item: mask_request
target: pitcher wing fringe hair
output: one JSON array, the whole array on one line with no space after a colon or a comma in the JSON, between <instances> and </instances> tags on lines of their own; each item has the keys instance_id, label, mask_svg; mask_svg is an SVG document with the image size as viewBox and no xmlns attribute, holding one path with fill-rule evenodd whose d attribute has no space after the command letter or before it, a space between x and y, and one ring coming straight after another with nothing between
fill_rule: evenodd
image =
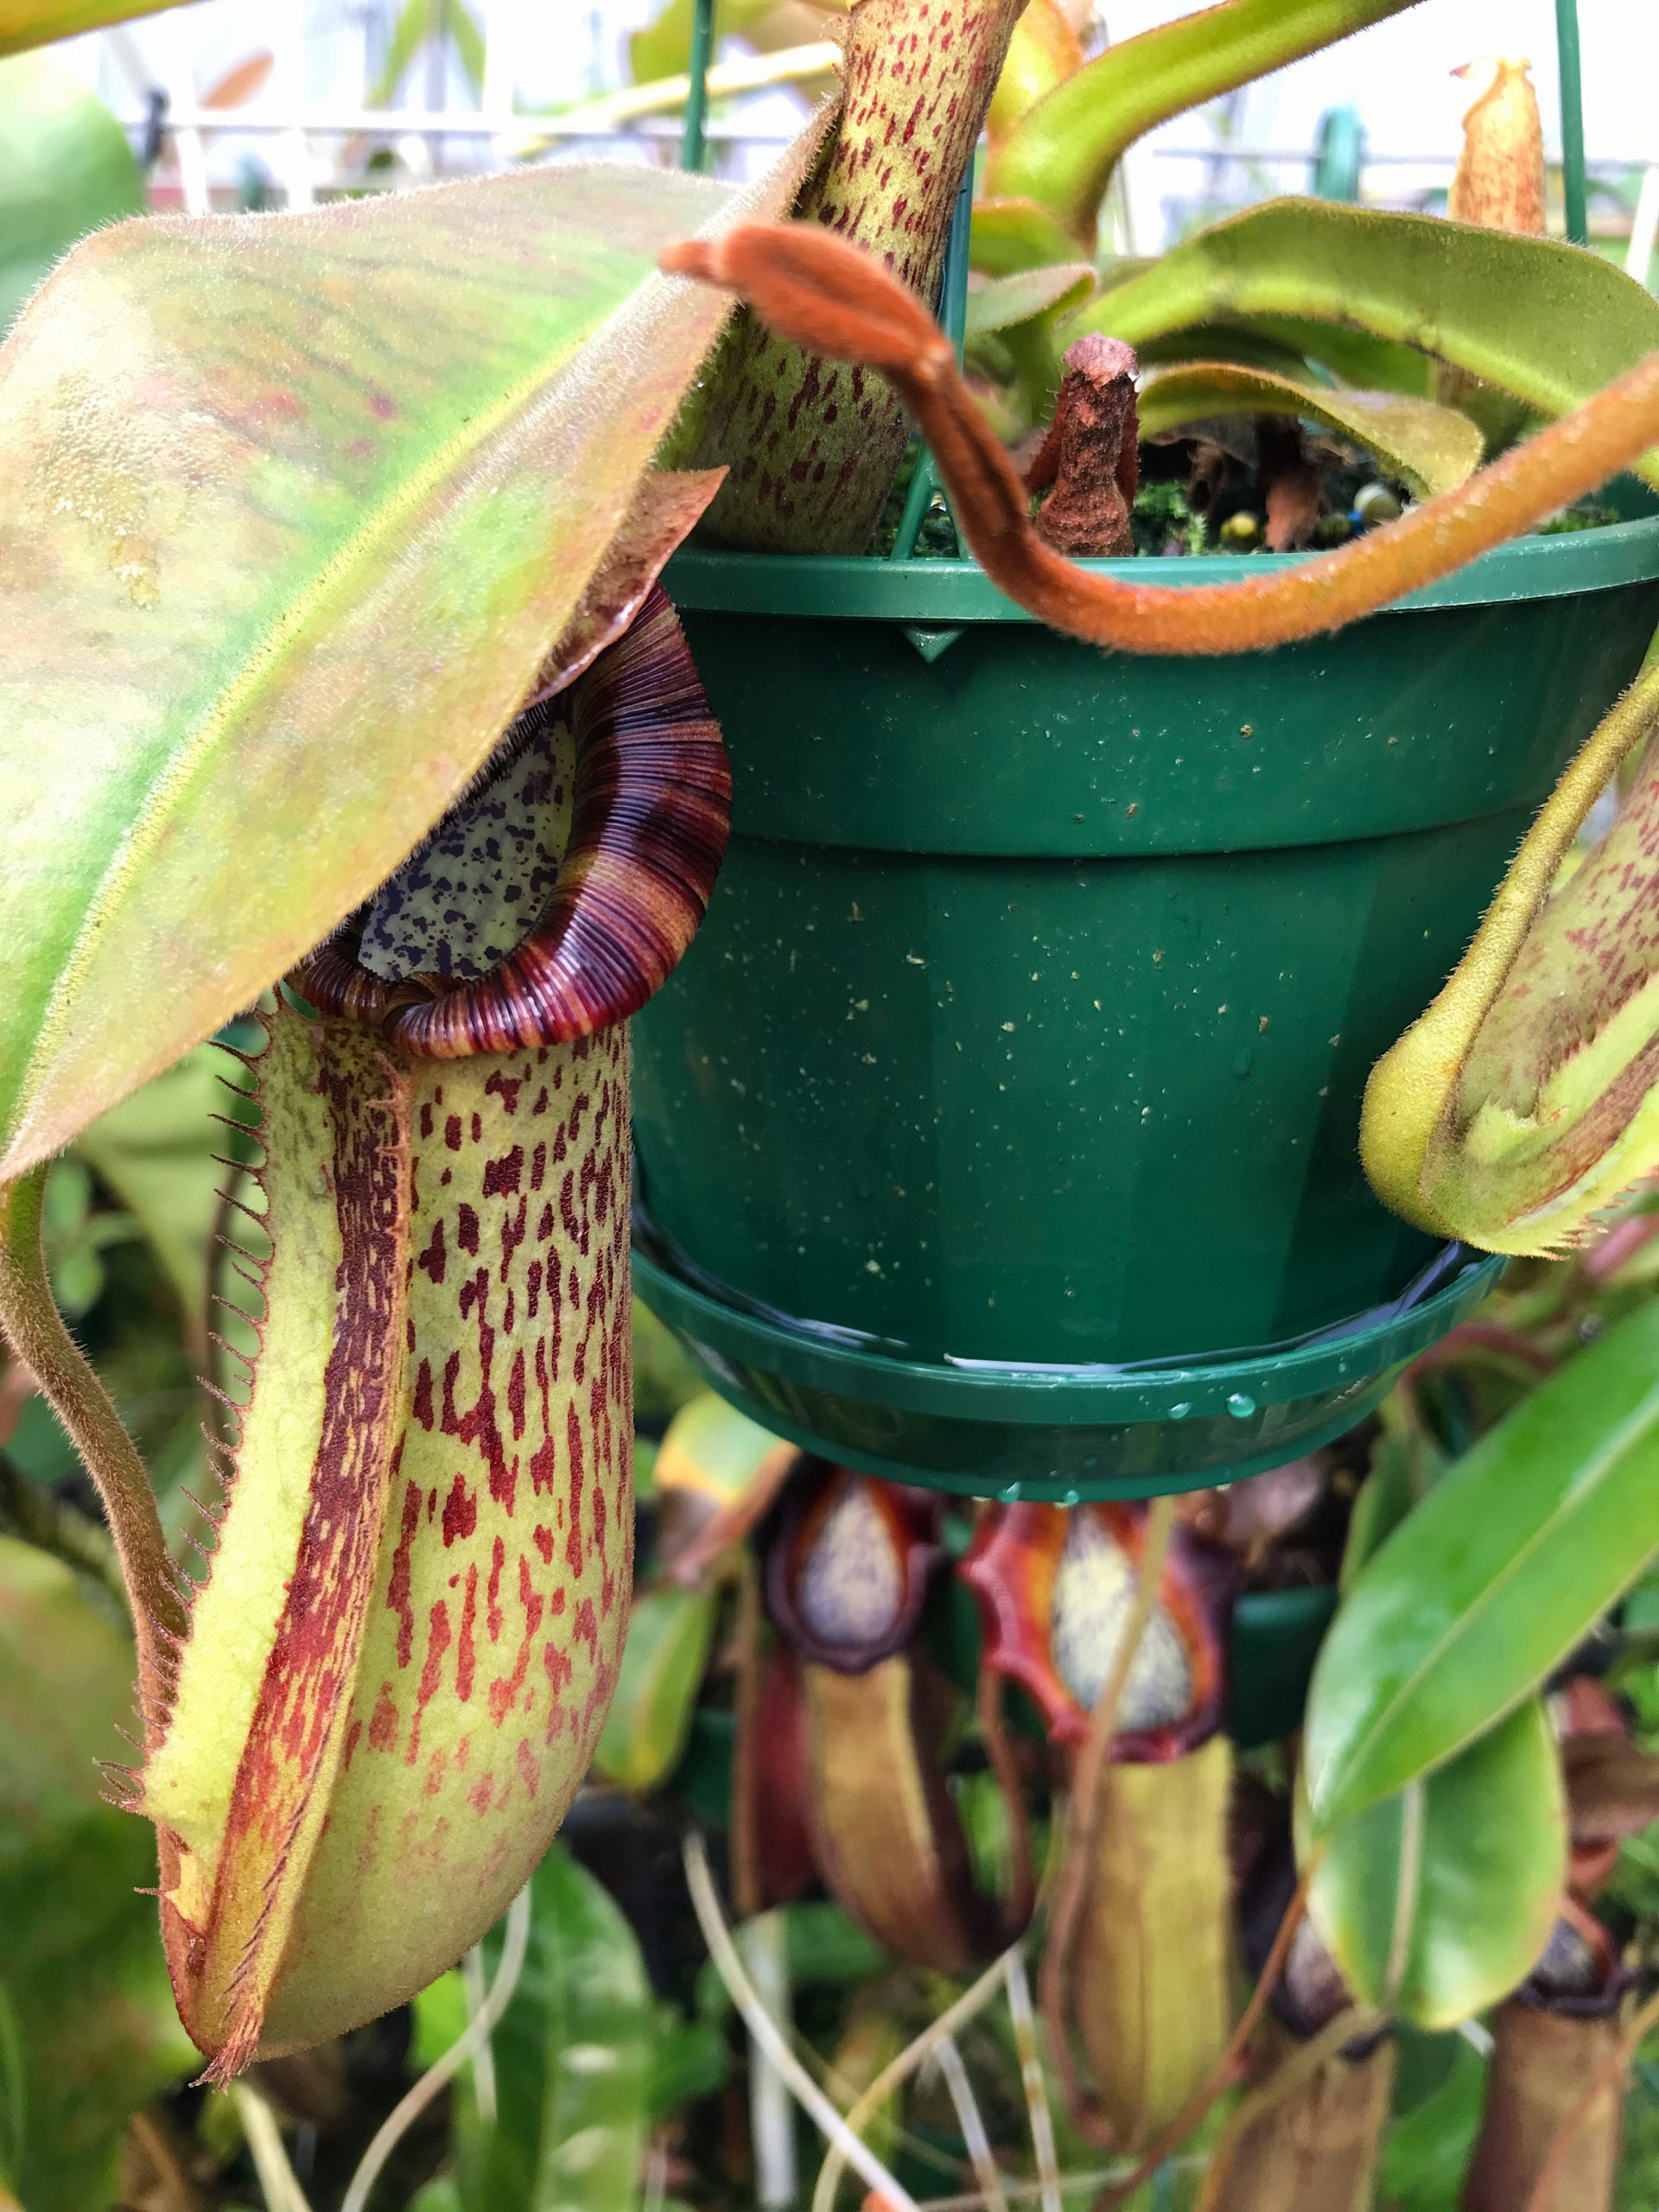
<instances>
[{"instance_id":1,"label":"pitcher wing fringe hair","mask_svg":"<svg viewBox=\"0 0 1659 2212\"><path fill-rule=\"evenodd\" d=\"M1093 644L1147 654L1219 654L1266 648L1334 630L1450 573L1598 487L1659 440L1659 352L1649 356L1585 405L1475 474L1465 484L1338 550L1285 570L1218 587L1135 585L1078 568L1048 547L1029 521L1027 490L957 372L952 348L921 302L869 255L815 225L740 223L718 240L677 242L661 256L664 269L736 290L766 321L794 341L882 371L898 388L931 449L968 544L998 588L1045 621Z\"/></svg>"}]
</instances>

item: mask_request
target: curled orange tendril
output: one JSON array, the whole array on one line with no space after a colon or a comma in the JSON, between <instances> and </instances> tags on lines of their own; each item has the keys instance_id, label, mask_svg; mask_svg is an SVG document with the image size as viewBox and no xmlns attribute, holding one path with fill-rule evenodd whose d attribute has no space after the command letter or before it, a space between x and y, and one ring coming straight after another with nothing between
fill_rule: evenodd
<instances>
[{"instance_id":1,"label":"curled orange tendril","mask_svg":"<svg viewBox=\"0 0 1659 2212\"><path fill-rule=\"evenodd\" d=\"M660 257L663 269L736 290L771 327L798 344L879 369L893 381L931 448L968 545L998 588L1043 620L1090 643L1148 654L1218 654L1265 648L1334 630L1446 575L1594 490L1659 440L1659 353L1650 354L1582 407L1482 469L1463 485L1337 550L1285 569L1223 586L1176 587L1133 584L1078 569L1043 542L1028 518L1028 492L957 371L952 348L921 302L867 253L817 226L743 222L717 239L677 242Z\"/></svg>"}]
</instances>

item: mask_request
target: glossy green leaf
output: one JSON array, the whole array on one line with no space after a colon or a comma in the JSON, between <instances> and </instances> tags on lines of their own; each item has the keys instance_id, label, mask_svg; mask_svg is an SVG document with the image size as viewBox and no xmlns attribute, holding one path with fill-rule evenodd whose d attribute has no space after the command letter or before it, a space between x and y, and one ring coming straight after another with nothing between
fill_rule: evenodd
<instances>
[{"instance_id":1,"label":"glossy green leaf","mask_svg":"<svg viewBox=\"0 0 1659 2212\"><path fill-rule=\"evenodd\" d=\"M1223 0L1112 47L1060 84L1020 118L987 165L988 191L1036 200L1079 237L1089 235L1116 162L1129 145L1155 125L1413 4L1414 0Z\"/></svg>"},{"instance_id":2,"label":"glossy green leaf","mask_svg":"<svg viewBox=\"0 0 1659 2212\"><path fill-rule=\"evenodd\" d=\"M617 1685L594 1758L597 1770L629 1792L643 1795L658 1787L673 1771L682 1755L707 1668L718 1607L714 1592L663 1588L643 1591L634 1599Z\"/></svg>"},{"instance_id":3,"label":"glossy green leaf","mask_svg":"<svg viewBox=\"0 0 1659 2212\"><path fill-rule=\"evenodd\" d=\"M1271 201L1211 226L1172 250L1151 269L1103 293L1076 317L1069 330L1098 329L1136 345L1197 324L1285 315L1349 327L1421 352L1473 373L1548 416L1569 412L1659 345L1659 302L1607 260L1568 245L1441 221L1297 198ZM1659 484L1659 451L1646 457L1638 472Z\"/></svg>"},{"instance_id":4,"label":"glossy green leaf","mask_svg":"<svg viewBox=\"0 0 1659 2212\"><path fill-rule=\"evenodd\" d=\"M1659 1542L1659 1304L1631 1314L1544 1382L1449 1469L1353 1580L1319 1656L1309 1698L1304 1758L1313 1827L1320 1834L1447 1760L1532 1693L1642 1567Z\"/></svg>"},{"instance_id":5,"label":"glossy green leaf","mask_svg":"<svg viewBox=\"0 0 1659 2212\"><path fill-rule=\"evenodd\" d=\"M144 182L124 131L111 111L75 73L51 56L31 55L0 62L0 334L3 333L22 304L67 251L86 234L103 225L144 210Z\"/></svg>"},{"instance_id":6,"label":"glossy green leaf","mask_svg":"<svg viewBox=\"0 0 1659 2212\"><path fill-rule=\"evenodd\" d=\"M1484 2107L1487 2071L1486 2062L1465 2037L1453 2035L1432 2039L1449 2045L1450 2063L1445 2075L1429 2093L1403 2110L1398 2099L1382 2156L1380 2200L1392 2212L1456 2212L1462 2183L1478 2131ZM1401 2057L1403 2075L1410 2044L1403 2037Z\"/></svg>"},{"instance_id":7,"label":"glossy green leaf","mask_svg":"<svg viewBox=\"0 0 1659 2212\"><path fill-rule=\"evenodd\" d=\"M136 17L163 11L182 3L182 0L0 0L0 55L8 55Z\"/></svg>"},{"instance_id":8,"label":"glossy green leaf","mask_svg":"<svg viewBox=\"0 0 1659 2212\"><path fill-rule=\"evenodd\" d=\"M251 1001L406 855L497 742L625 516L640 477L730 304L727 296L653 273L662 244L742 207L772 213L791 195L798 159L740 196L705 179L646 169L559 166L282 215L118 225L76 250L22 317L0 358L0 612L12 702L0 732L0 810L9 827L0 920L10 962L0 1017L0 1176L21 1173Z\"/></svg>"},{"instance_id":9,"label":"glossy green leaf","mask_svg":"<svg viewBox=\"0 0 1659 2212\"><path fill-rule=\"evenodd\" d=\"M1081 304L1094 289L1095 274L1091 264L1074 261L1032 268L991 279L970 290L966 300L965 330L969 339L1014 327L1039 315Z\"/></svg>"},{"instance_id":10,"label":"glossy green leaf","mask_svg":"<svg viewBox=\"0 0 1659 2212\"><path fill-rule=\"evenodd\" d=\"M98 1760L132 1758L117 1728L132 1726L133 1647L65 1565L23 1545L0 1537L0 1974L13 2026L10 2116L0 2127L18 2197L30 2212L86 2212L112 2202L118 2140L130 2114L167 2083L200 2063L175 2012L153 1907L135 1888L156 1881L155 1843L142 1823L101 1801Z\"/></svg>"},{"instance_id":11,"label":"glossy green leaf","mask_svg":"<svg viewBox=\"0 0 1659 2212\"><path fill-rule=\"evenodd\" d=\"M1545 1708L1532 1699L1438 1770L1339 1823L1331 1833L1308 1898L1313 1924L1358 1999L1427 2030L1451 2027L1499 1999L1524 1979L1545 1947L1567 1877L1567 1825L1559 1760Z\"/></svg>"},{"instance_id":12,"label":"glossy green leaf","mask_svg":"<svg viewBox=\"0 0 1659 2212\"><path fill-rule=\"evenodd\" d=\"M1150 436L1177 430L1205 417L1231 414L1270 415L1313 420L1358 444L1414 492L1427 497L1461 484L1480 463L1483 442L1478 428L1463 414L1428 400L1403 397L1391 393L1331 389L1226 362L1200 361L1161 372L1141 386L1139 403L1141 435Z\"/></svg>"},{"instance_id":13,"label":"glossy green leaf","mask_svg":"<svg viewBox=\"0 0 1659 2212\"><path fill-rule=\"evenodd\" d=\"M470 2082L458 2090L454 2119L456 2181L464 2212L629 2212L636 2203L656 2029L652 1999L638 1942L616 1904L562 1845L556 1844L532 1878L533 1920L528 1958L516 1993L493 2037L497 2106L493 2122L480 2115ZM485 1946L492 1968L499 1941L492 1937Z\"/></svg>"}]
</instances>

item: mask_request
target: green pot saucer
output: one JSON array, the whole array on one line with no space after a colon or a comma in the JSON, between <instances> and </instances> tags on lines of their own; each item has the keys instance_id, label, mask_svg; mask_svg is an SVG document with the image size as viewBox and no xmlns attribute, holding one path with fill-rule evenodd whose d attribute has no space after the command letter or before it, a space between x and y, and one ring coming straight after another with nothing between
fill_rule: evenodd
<instances>
[{"instance_id":1,"label":"green pot saucer","mask_svg":"<svg viewBox=\"0 0 1659 2212\"><path fill-rule=\"evenodd\" d=\"M1058 1502L1145 1497L1234 1480L1284 1463L1344 1432L1374 1409L1402 1366L1475 1311L1494 1285L1503 1262L1450 1245L1391 1301L1307 1339L1185 1362L1052 1366L922 1358L837 1328L757 1308L700 1273L657 1236L636 1203L633 1281L641 1300L679 1337L714 1389L752 1418L804 1448L880 1476L957 1494Z\"/></svg>"}]
</instances>

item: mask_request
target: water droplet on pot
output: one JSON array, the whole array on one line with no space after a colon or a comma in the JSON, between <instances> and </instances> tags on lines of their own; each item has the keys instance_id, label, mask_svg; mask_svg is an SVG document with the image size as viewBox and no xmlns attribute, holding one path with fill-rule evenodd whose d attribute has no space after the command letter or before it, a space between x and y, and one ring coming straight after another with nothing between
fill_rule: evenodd
<instances>
[{"instance_id":1,"label":"water droplet on pot","mask_svg":"<svg viewBox=\"0 0 1659 2212\"><path fill-rule=\"evenodd\" d=\"M1183 1401L1173 1404L1169 1409L1169 1418L1179 1421L1189 1417L1192 1412L1191 1402Z\"/></svg>"},{"instance_id":2,"label":"water droplet on pot","mask_svg":"<svg viewBox=\"0 0 1659 2212\"><path fill-rule=\"evenodd\" d=\"M1068 1509L1077 1506L1080 1501L1080 1491L1075 1487L1067 1487L1062 1494L1061 1500L1062 1504Z\"/></svg>"},{"instance_id":3,"label":"water droplet on pot","mask_svg":"<svg viewBox=\"0 0 1659 2212\"><path fill-rule=\"evenodd\" d=\"M1226 1409L1231 1416L1243 1420L1251 1416L1257 1411L1256 1403L1253 1397L1244 1392L1236 1392L1230 1395L1226 1401Z\"/></svg>"},{"instance_id":4,"label":"water droplet on pot","mask_svg":"<svg viewBox=\"0 0 1659 2212\"><path fill-rule=\"evenodd\" d=\"M1020 1501L1022 1494L1022 1486L1018 1483L1011 1483L997 1492L1000 1502L1006 1503L1014 1503Z\"/></svg>"}]
</instances>

